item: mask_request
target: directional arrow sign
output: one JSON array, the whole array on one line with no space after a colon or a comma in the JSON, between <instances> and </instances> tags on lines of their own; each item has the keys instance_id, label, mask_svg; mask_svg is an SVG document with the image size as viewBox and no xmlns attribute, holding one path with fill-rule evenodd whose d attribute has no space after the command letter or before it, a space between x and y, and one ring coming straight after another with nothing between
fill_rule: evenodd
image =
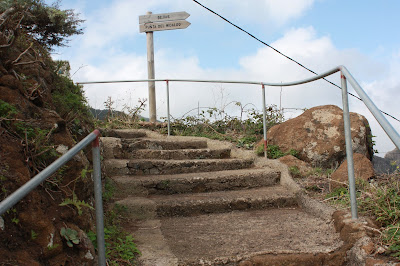
<instances>
[{"instance_id":1,"label":"directional arrow sign","mask_svg":"<svg viewBox=\"0 0 400 266\"><path fill-rule=\"evenodd\" d=\"M139 16L139 24L168 21L183 20L189 17L191 15L186 12L182 11L184 12L175 12L167 13L155 14L145 15Z\"/></svg>"},{"instance_id":2,"label":"directional arrow sign","mask_svg":"<svg viewBox=\"0 0 400 266\"><path fill-rule=\"evenodd\" d=\"M140 27L140 32L144 32L161 31L166 30L183 29L187 28L191 23L185 20L178 20L174 21L170 21L153 23L148 23L139 25Z\"/></svg>"}]
</instances>

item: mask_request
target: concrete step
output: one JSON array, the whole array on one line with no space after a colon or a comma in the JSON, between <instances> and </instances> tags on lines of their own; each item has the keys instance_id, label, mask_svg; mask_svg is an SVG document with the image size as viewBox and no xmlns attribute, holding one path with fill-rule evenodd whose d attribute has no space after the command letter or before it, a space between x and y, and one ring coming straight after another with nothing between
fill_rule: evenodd
<instances>
[{"instance_id":1,"label":"concrete step","mask_svg":"<svg viewBox=\"0 0 400 266\"><path fill-rule=\"evenodd\" d=\"M101 129L101 135L104 137L126 138L130 139L135 138L139 138L146 137L147 135L145 131L136 129Z\"/></svg>"},{"instance_id":2,"label":"concrete step","mask_svg":"<svg viewBox=\"0 0 400 266\"><path fill-rule=\"evenodd\" d=\"M151 175L174 174L204 172L219 171L237 169L249 168L253 166L253 160L249 159L209 159L187 160L155 160L147 159L143 160L137 159L106 159L104 162L107 176L130 175Z\"/></svg>"},{"instance_id":3,"label":"concrete step","mask_svg":"<svg viewBox=\"0 0 400 266\"><path fill-rule=\"evenodd\" d=\"M210 213L217 213L228 212L236 210L243 210L293 207L297 206L297 201L295 195L282 186L275 186L271 187L267 187L233 191L222 191L201 193L185 194L163 195L154 195L147 197L129 197L115 202L126 207L129 216L133 219L148 219L156 217L189 216Z\"/></svg>"},{"instance_id":4,"label":"concrete step","mask_svg":"<svg viewBox=\"0 0 400 266\"><path fill-rule=\"evenodd\" d=\"M218 148L214 149L200 148L198 147L207 147L207 143L204 141L183 141L140 139L122 139L115 137L101 137L103 156L107 159L154 159L173 160L196 159L221 159L230 157L231 150L228 148Z\"/></svg>"},{"instance_id":5,"label":"concrete step","mask_svg":"<svg viewBox=\"0 0 400 266\"><path fill-rule=\"evenodd\" d=\"M123 149L127 152L130 152L136 150L142 149L163 150L167 150L190 149L203 149L207 148L207 140L190 140L192 139L184 140L177 140L176 138L154 139L149 138L137 139L130 139L126 138L121 141Z\"/></svg>"},{"instance_id":6,"label":"concrete step","mask_svg":"<svg viewBox=\"0 0 400 266\"><path fill-rule=\"evenodd\" d=\"M278 184L280 180L280 172L267 168L261 169L243 169L212 172L198 173L192 173L173 175L128 176L119 176L113 177L118 191L115 196L119 199L130 196L143 196L155 194L172 194L195 193L229 190L237 190L251 188L273 186Z\"/></svg>"},{"instance_id":7,"label":"concrete step","mask_svg":"<svg viewBox=\"0 0 400 266\"><path fill-rule=\"evenodd\" d=\"M151 159L174 160L201 159L222 159L229 158L231 150L229 149L190 149L168 150L159 150L147 149L133 150L123 149L123 158L130 159Z\"/></svg>"},{"instance_id":8,"label":"concrete step","mask_svg":"<svg viewBox=\"0 0 400 266\"><path fill-rule=\"evenodd\" d=\"M325 221L315 217L296 208L256 210L243 212L233 212L191 217L175 217L141 221L136 224L136 230L132 232L141 254L139 261L140 265L276 265L344 265L346 254L340 249L341 243L339 236L331 225Z\"/></svg>"}]
</instances>

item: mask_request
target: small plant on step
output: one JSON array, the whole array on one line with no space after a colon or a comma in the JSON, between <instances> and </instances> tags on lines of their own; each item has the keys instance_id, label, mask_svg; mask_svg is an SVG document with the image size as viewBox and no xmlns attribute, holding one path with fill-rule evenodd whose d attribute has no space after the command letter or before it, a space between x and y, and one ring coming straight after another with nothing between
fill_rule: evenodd
<instances>
[{"instance_id":1,"label":"small plant on step","mask_svg":"<svg viewBox=\"0 0 400 266\"><path fill-rule=\"evenodd\" d=\"M298 167L296 166L292 166L288 168L290 169L289 170L292 176L292 177L297 178L301 178L302 176L300 171Z\"/></svg>"},{"instance_id":2,"label":"small plant on step","mask_svg":"<svg viewBox=\"0 0 400 266\"><path fill-rule=\"evenodd\" d=\"M247 137L239 138L237 141L236 147L242 147L248 149L252 149L254 146L255 141L256 143L256 137L254 136L251 136Z\"/></svg>"},{"instance_id":3,"label":"small plant on step","mask_svg":"<svg viewBox=\"0 0 400 266\"><path fill-rule=\"evenodd\" d=\"M31 230L31 240L35 240L37 238L38 234L39 233L37 233L33 230Z\"/></svg>"},{"instance_id":4,"label":"small plant on step","mask_svg":"<svg viewBox=\"0 0 400 266\"><path fill-rule=\"evenodd\" d=\"M60 231L60 235L65 239L67 244L69 247L73 247L74 244L77 245L80 243L79 236L78 238L78 233L77 231L70 228L68 228L62 227Z\"/></svg>"},{"instance_id":5,"label":"small plant on step","mask_svg":"<svg viewBox=\"0 0 400 266\"><path fill-rule=\"evenodd\" d=\"M107 177L106 176L105 181L103 195L103 200L106 202L110 201L114 195L114 193L116 189L114 182L111 178Z\"/></svg>"}]
</instances>

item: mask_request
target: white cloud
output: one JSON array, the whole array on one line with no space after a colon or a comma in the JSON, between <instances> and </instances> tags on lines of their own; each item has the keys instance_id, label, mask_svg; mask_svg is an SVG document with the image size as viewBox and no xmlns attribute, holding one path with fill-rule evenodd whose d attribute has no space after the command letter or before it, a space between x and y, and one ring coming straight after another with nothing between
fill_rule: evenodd
<instances>
[{"instance_id":1,"label":"white cloud","mask_svg":"<svg viewBox=\"0 0 400 266\"><path fill-rule=\"evenodd\" d=\"M313 75L302 69L297 65L274 52L270 48L266 47L260 49L252 55L240 59L241 69L235 70L227 68L221 69L207 69L200 67L199 59L195 56L185 57L173 49L156 51L156 77L161 78L186 78L240 80L248 80L272 82L283 82L303 79ZM319 72L325 71L345 61L355 61L363 66L368 60L355 51L340 51L336 49L329 38L325 36L318 37L313 28L309 27L289 30L283 37L272 44L274 46ZM218 94L222 87L225 92L226 101L240 101L244 104L253 103L261 108L260 87L252 85L208 85L172 83L171 89L179 99L170 99L176 105L183 105L175 108L175 112L181 113L185 112L200 101L202 105L209 106L215 104L216 100L214 94ZM146 58L142 56L135 56L127 54L113 54L111 51L108 60L99 65L86 68L81 70L81 74L74 79L92 80L141 79L147 77ZM315 83L283 89L282 96L283 107L292 108L309 108L316 105L327 104L340 104L341 98L339 90L323 81ZM279 104L280 94L280 88L267 88L267 104ZM165 102L165 93L161 92L158 98L161 103ZM145 84L140 84L144 91L139 95L146 95ZM124 89L112 93L120 92L120 98L124 98ZM164 84L159 83L156 87L165 88ZM338 75L334 81L339 84Z\"/></svg>"},{"instance_id":2,"label":"white cloud","mask_svg":"<svg viewBox=\"0 0 400 266\"><path fill-rule=\"evenodd\" d=\"M224 0L214 1L208 0L210 1L200 1L201 3L220 14L231 20L238 20L244 22L249 22L267 25L271 26L271 23L277 26L284 24L293 19L302 16L313 4L316 0L261 0L250 0L246 1L236 0Z\"/></svg>"},{"instance_id":3,"label":"white cloud","mask_svg":"<svg viewBox=\"0 0 400 266\"><path fill-rule=\"evenodd\" d=\"M276 21L280 23L285 23L290 20L298 17L304 14L304 12L308 10L312 6L315 1L313 0L282 0L278 1L274 0L266 0L265 3L269 10L269 15Z\"/></svg>"},{"instance_id":4,"label":"white cloud","mask_svg":"<svg viewBox=\"0 0 400 266\"><path fill-rule=\"evenodd\" d=\"M396 96L400 90L400 77L398 73L400 73L400 54L398 55L394 54L388 66L389 69L382 75L378 76L379 78L370 82L362 82L361 85L365 91L378 108L392 115L398 119L400 119L400 106L394 102L397 100ZM378 156L384 156L384 153L393 150L395 146L383 130L378 124L372 115L361 102L355 101L353 104L355 111L364 114L372 125L372 134L377 137L374 139L377 144L377 149L381 154ZM397 121L385 115L384 116L398 133L400 131L400 122Z\"/></svg>"},{"instance_id":5,"label":"white cloud","mask_svg":"<svg viewBox=\"0 0 400 266\"><path fill-rule=\"evenodd\" d=\"M81 12L85 21L85 34L81 40L80 46L90 49L96 49L113 46L113 43L122 41L127 38L133 38L139 34L138 25L138 16L146 14L147 11L160 12L187 11L191 14L190 22L200 24L214 23L218 18L193 2L180 0L171 2L167 0L149 0L145 1L133 0L113 0L101 8L97 9L91 9L87 6L87 14ZM311 7L315 0L284 0L286 1L266 0L262 1L256 0L245 1L235 0L221 0L219 1L202 1L203 4L210 7L228 18L246 23L250 22L259 25L269 25L269 27L276 27L302 15ZM83 4L75 4L81 9ZM205 13L208 19L204 19Z\"/></svg>"},{"instance_id":6,"label":"white cloud","mask_svg":"<svg viewBox=\"0 0 400 266\"><path fill-rule=\"evenodd\" d=\"M316 33L312 27L289 30L281 39L275 41L272 45L315 71L320 73L328 70L337 65L345 65L378 107L384 111L396 116L400 113L400 106L393 103L393 98L400 90L400 55L394 54L390 63L386 65L371 59L355 50L338 50L327 36L318 37ZM300 67L267 48L262 48L255 54L241 59L241 64L247 73L257 79L261 79L266 76L273 82L298 80L312 76L309 72L302 70ZM317 105L328 104L335 104L342 107L340 90L322 81L315 83L283 89L283 107L309 108ZM394 146L364 104L349 95L350 111L359 113L366 116L371 125L372 133L376 138L378 152L386 152L392 150ZM385 116L396 130L400 131L400 123ZM270 96L274 99L279 99L279 91L271 89ZM339 75L329 79L340 85ZM349 84L349 91L355 93Z\"/></svg>"}]
</instances>

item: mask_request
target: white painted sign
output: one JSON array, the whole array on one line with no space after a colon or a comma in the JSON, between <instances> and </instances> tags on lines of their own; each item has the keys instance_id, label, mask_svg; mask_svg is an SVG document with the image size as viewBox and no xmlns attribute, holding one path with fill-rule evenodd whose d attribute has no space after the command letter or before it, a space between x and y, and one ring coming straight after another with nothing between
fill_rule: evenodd
<instances>
[{"instance_id":1,"label":"white painted sign","mask_svg":"<svg viewBox=\"0 0 400 266\"><path fill-rule=\"evenodd\" d=\"M144 32L161 31L166 30L183 29L187 28L191 23L185 20L179 20L175 21L160 22L154 23L148 23L139 25L140 27L140 32Z\"/></svg>"},{"instance_id":2,"label":"white painted sign","mask_svg":"<svg viewBox=\"0 0 400 266\"><path fill-rule=\"evenodd\" d=\"M182 11L182 12L160 13L162 14L152 14L139 16L139 24L150 23L157 22L161 22L179 20L184 20L190 16L191 15L186 12Z\"/></svg>"}]
</instances>

